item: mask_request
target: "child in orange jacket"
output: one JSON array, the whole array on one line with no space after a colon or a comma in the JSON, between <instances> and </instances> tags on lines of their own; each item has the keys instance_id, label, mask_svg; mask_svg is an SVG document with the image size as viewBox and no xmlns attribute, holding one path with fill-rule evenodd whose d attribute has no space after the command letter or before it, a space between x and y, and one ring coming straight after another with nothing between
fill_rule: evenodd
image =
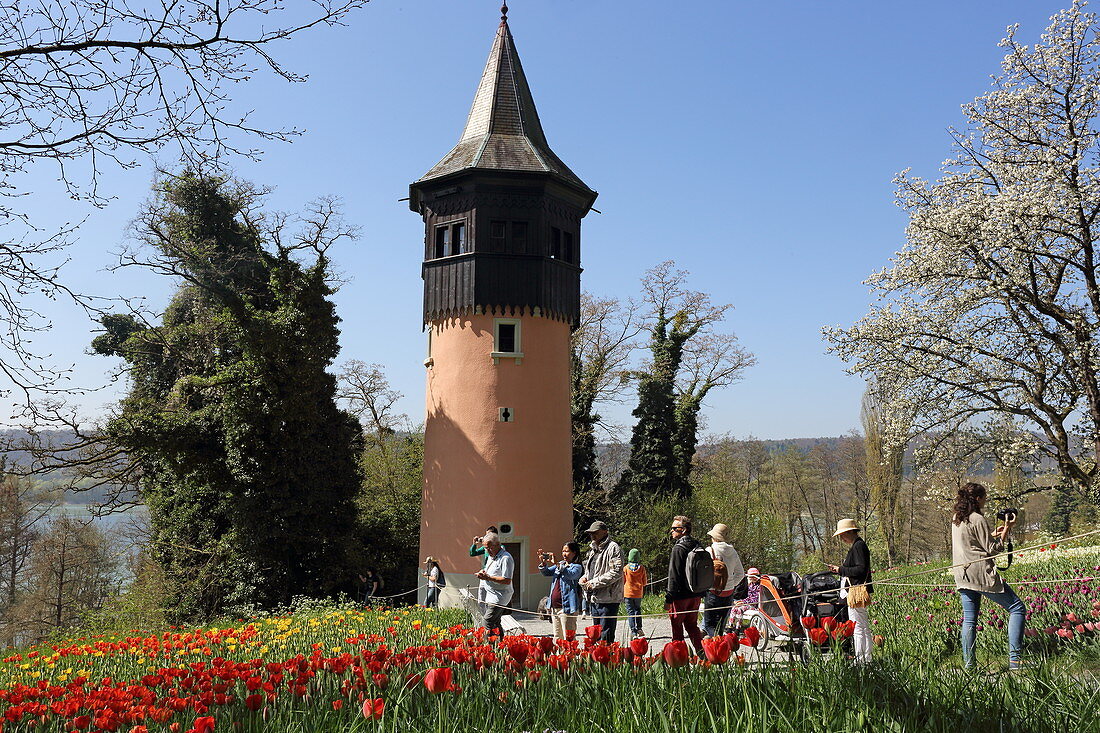
<instances>
[{"instance_id":1,"label":"child in orange jacket","mask_svg":"<svg viewBox=\"0 0 1100 733\"><path fill-rule=\"evenodd\" d=\"M634 638L643 636L641 620L641 602L647 582L647 571L640 563L640 552L636 547L628 552L628 561L624 567L624 598L627 609L630 630Z\"/></svg>"}]
</instances>

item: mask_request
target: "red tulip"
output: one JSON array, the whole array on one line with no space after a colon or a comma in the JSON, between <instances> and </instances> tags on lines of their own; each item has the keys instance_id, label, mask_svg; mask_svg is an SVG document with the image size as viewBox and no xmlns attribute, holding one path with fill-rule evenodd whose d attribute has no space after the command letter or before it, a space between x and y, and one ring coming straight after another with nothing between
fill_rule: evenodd
<instances>
[{"instance_id":1,"label":"red tulip","mask_svg":"<svg viewBox=\"0 0 1100 733\"><path fill-rule=\"evenodd\" d=\"M342 699L332 700L332 706L335 711L338 711L342 709L344 702Z\"/></svg>"},{"instance_id":2,"label":"red tulip","mask_svg":"<svg viewBox=\"0 0 1100 733\"><path fill-rule=\"evenodd\" d=\"M363 702L362 709L362 716L368 719L380 719L383 715L385 706L385 702L383 698L372 699L368 698Z\"/></svg>"},{"instance_id":3,"label":"red tulip","mask_svg":"<svg viewBox=\"0 0 1100 733\"><path fill-rule=\"evenodd\" d=\"M649 643L647 639L643 637L631 639L630 645L630 649L636 656L644 656L648 654L649 648Z\"/></svg>"},{"instance_id":4,"label":"red tulip","mask_svg":"<svg viewBox=\"0 0 1100 733\"><path fill-rule=\"evenodd\" d=\"M431 693L436 694L453 689L453 670L449 667L440 667L429 670L424 677L424 685Z\"/></svg>"},{"instance_id":5,"label":"red tulip","mask_svg":"<svg viewBox=\"0 0 1100 733\"><path fill-rule=\"evenodd\" d=\"M598 640L602 633L602 627L599 625L590 625L585 628L585 633L587 638L590 642L594 642Z\"/></svg>"},{"instance_id":6,"label":"red tulip","mask_svg":"<svg viewBox=\"0 0 1100 733\"><path fill-rule=\"evenodd\" d=\"M729 660L731 652L730 646L727 640L721 636L715 638L705 639L703 642L704 653L707 660L713 664L724 664Z\"/></svg>"},{"instance_id":7,"label":"red tulip","mask_svg":"<svg viewBox=\"0 0 1100 733\"><path fill-rule=\"evenodd\" d=\"M387 674L383 673L372 674L372 681L379 689L384 689L388 686L389 682L389 678Z\"/></svg>"},{"instance_id":8,"label":"red tulip","mask_svg":"<svg viewBox=\"0 0 1100 733\"><path fill-rule=\"evenodd\" d=\"M549 654L553 650L554 646L554 639L550 637L539 637L539 644L541 651L545 654Z\"/></svg>"},{"instance_id":9,"label":"red tulip","mask_svg":"<svg viewBox=\"0 0 1100 733\"><path fill-rule=\"evenodd\" d=\"M215 718L211 716L202 716L196 718L193 725L193 729L194 733L211 733L215 727Z\"/></svg>"},{"instance_id":10,"label":"red tulip","mask_svg":"<svg viewBox=\"0 0 1100 733\"><path fill-rule=\"evenodd\" d=\"M508 652L513 659L519 664L523 664L530 652L529 648L525 643L519 642L514 642L508 645Z\"/></svg>"},{"instance_id":11,"label":"red tulip","mask_svg":"<svg viewBox=\"0 0 1100 733\"><path fill-rule=\"evenodd\" d=\"M680 667L688 664L690 657L686 643L681 640L667 642L662 651L662 656L666 664L672 667Z\"/></svg>"},{"instance_id":12,"label":"red tulip","mask_svg":"<svg viewBox=\"0 0 1100 733\"><path fill-rule=\"evenodd\" d=\"M808 631L807 633L810 640L813 644L820 646L826 643L829 637L829 632L822 628L816 628Z\"/></svg>"},{"instance_id":13,"label":"red tulip","mask_svg":"<svg viewBox=\"0 0 1100 733\"><path fill-rule=\"evenodd\" d=\"M740 636L737 630L732 630L723 635L732 650L740 643Z\"/></svg>"},{"instance_id":14,"label":"red tulip","mask_svg":"<svg viewBox=\"0 0 1100 733\"><path fill-rule=\"evenodd\" d=\"M803 628L807 630L814 628L816 625L817 621L816 617L812 616L803 616L800 620Z\"/></svg>"},{"instance_id":15,"label":"red tulip","mask_svg":"<svg viewBox=\"0 0 1100 733\"><path fill-rule=\"evenodd\" d=\"M609 648L602 644L597 646L592 650L591 655L593 659L600 664L605 665L609 663L611 656Z\"/></svg>"},{"instance_id":16,"label":"red tulip","mask_svg":"<svg viewBox=\"0 0 1100 733\"><path fill-rule=\"evenodd\" d=\"M251 711L256 712L263 706L263 697L257 693L246 697L245 702L246 707Z\"/></svg>"},{"instance_id":17,"label":"red tulip","mask_svg":"<svg viewBox=\"0 0 1100 733\"><path fill-rule=\"evenodd\" d=\"M751 647L756 647L760 637L760 633L758 629L750 626L744 629L742 633L743 637L740 642L743 645Z\"/></svg>"},{"instance_id":18,"label":"red tulip","mask_svg":"<svg viewBox=\"0 0 1100 733\"><path fill-rule=\"evenodd\" d=\"M826 617L821 620L821 627L827 632L831 634L834 629L840 624L834 617Z\"/></svg>"}]
</instances>

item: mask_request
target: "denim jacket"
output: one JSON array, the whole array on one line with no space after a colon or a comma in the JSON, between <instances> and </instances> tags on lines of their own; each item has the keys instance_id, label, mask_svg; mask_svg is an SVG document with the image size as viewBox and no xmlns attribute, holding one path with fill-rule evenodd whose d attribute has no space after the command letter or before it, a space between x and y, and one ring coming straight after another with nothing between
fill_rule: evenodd
<instances>
[{"instance_id":1,"label":"denim jacket","mask_svg":"<svg viewBox=\"0 0 1100 733\"><path fill-rule=\"evenodd\" d=\"M540 567L540 572L545 576L554 578L550 591L550 598L553 594L554 586L560 584L562 600L562 609L564 613L573 614L580 613L581 608L579 580L585 571L580 563L571 563L563 567L558 564L551 566Z\"/></svg>"}]
</instances>

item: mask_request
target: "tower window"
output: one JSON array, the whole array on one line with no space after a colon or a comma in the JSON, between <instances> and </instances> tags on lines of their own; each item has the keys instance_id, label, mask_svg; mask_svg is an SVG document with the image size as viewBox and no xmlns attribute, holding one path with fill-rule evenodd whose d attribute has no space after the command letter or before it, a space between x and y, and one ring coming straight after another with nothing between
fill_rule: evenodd
<instances>
[{"instance_id":1,"label":"tower window","mask_svg":"<svg viewBox=\"0 0 1100 733\"><path fill-rule=\"evenodd\" d=\"M462 254L467 251L466 242L466 229L464 223L455 223L452 228L452 245L454 254Z\"/></svg>"},{"instance_id":2,"label":"tower window","mask_svg":"<svg viewBox=\"0 0 1100 733\"><path fill-rule=\"evenodd\" d=\"M527 245L527 233L528 227L527 222L515 221L511 223L511 232L512 236L511 249L514 252L521 253L526 251Z\"/></svg>"},{"instance_id":3,"label":"tower window","mask_svg":"<svg viewBox=\"0 0 1100 733\"><path fill-rule=\"evenodd\" d=\"M451 239L451 230L449 226L443 226L436 229L435 248L435 258L441 258L449 255Z\"/></svg>"},{"instance_id":4,"label":"tower window","mask_svg":"<svg viewBox=\"0 0 1100 733\"><path fill-rule=\"evenodd\" d=\"M497 330L496 351L503 353L516 353L516 324L512 323L498 323Z\"/></svg>"},{"instance_id":5,"label":"tower window","mask_svg":"<svg viewBox=\"0 0 1100 733\"><path fill-rule=\"evenodd\" d=\"M515 358L518 365L523 356L521 349L521 325L518 319L494 319L494 349L491 355L498 364L500 358Z\"/></svg>"},{"instance_id":6,"label":"tower window","mask_svg":"<svg viewBox=\"0 0 1100 733\"><path fill-rule=\"evenodd\" d=\"M528 230L528 221L491 221L489 235L489 250L495 252L507 252L523 253L527 250Z\"/></svg>"},{"instance_id":7,"label":"tower window","mask_svg":"<svg viewBox=\"0 0 1100 733\"><path fill-rule=\"evenodd\" d=\"M490 251L497 252L501 252L505 250L507 227L507 222L499 221L494 221L490 223L490 232L489 239Z\"/></svg>"},{"instance_id":8,"label":"tower window","mask_svg":"<svg viewBox=\"0 0 1100 733\"><path fill-rule=\"evenodd\" d=\"M551 243L549 256L554 259L559 259L576 264L575 256L574 241L573 233L562 230L556 227L551 227Z\"/></svg>"},{"instance_id":9,"label":"tower window","mask_svg":"<svg viewBox=\"0 0 1100 733\"><path fill-rule=\"evenodd\" d=\"M468 251L467 244L465 222L454 222L448 224L437 226L435 231L434 258L440 258L464 253Z\"/></svg>"}]
</instances>

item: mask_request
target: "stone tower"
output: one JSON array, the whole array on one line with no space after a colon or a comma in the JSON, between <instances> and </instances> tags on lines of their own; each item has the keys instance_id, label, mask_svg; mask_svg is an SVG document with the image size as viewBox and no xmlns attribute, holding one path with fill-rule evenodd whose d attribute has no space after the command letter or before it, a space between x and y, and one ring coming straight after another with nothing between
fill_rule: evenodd
<instances>
[{"instance_id":1,"label":"stone tower","mask_svg":"<svg viewBox=\"0 0 1100 733\"><path fill-rule=\"evenodd\" d=\"M420 555L437 557L449 580L442 602L457 602L459 587L476 585L480 560L467 554L472 538L495 524L516 562L514 606L533 608L549 585L536 570L538 547L556 552L573 536L570 409L570 331L579 318L581 223L597 196L549 149L503 9L502 18L459 142L443 159L410 187L410 208L424 219L424 322L428 335L424 477Z\"/></svg>"}]
</instances>

